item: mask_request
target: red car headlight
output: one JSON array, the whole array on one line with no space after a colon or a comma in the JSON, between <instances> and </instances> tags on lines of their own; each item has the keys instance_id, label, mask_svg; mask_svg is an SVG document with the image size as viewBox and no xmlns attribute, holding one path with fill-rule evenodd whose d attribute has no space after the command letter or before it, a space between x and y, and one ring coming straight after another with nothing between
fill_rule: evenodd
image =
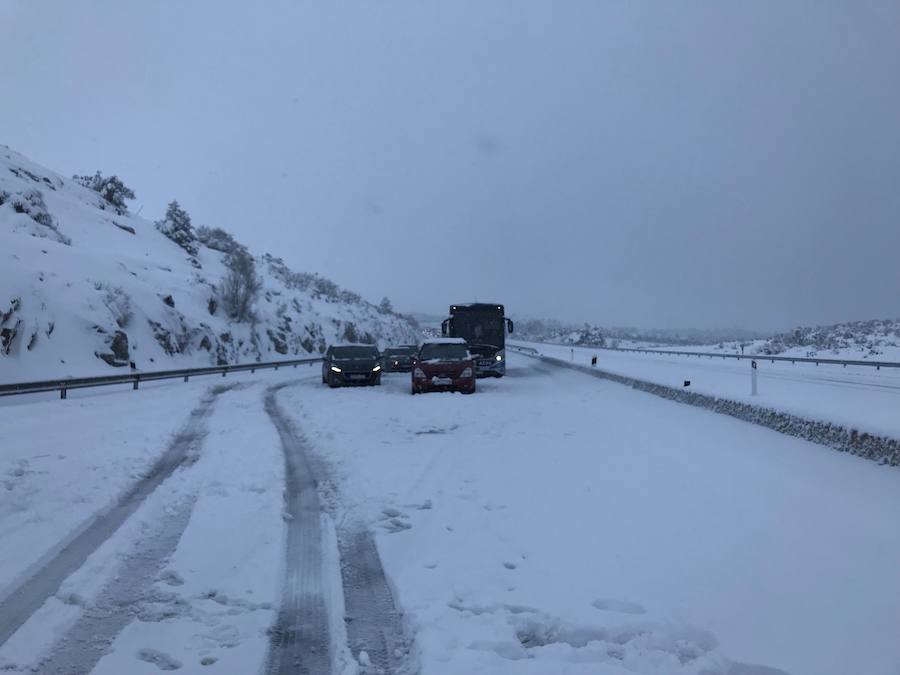
<instances>
[{"instance_id":1,"label":"red car headlight","mask_svg":"<svg viewBox=\"0 0 900 675\"><path fill-rule=\"evenodd\" d=\"M461 379L462 378L471 378L473 374L471 367L466 367L460 374Z\"/></svg>"},{"instance_id":2,"label":"red car headlight","mask_svg":"<svg viewBox=\"0 0 900 675\"><path fill-rule=\"evenodd\" d=\"M414 369L414 377L418 379L425 379L426 377L425 373L419 368L418 367Z\"/></svg>"}]
</instances>

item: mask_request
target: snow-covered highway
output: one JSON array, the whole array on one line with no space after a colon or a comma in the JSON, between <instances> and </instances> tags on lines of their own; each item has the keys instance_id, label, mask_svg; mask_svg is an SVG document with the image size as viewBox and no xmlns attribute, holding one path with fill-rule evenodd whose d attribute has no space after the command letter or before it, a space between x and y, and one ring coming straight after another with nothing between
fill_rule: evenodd
<instances>
[{"instance_id":1,"label":"snow-covered highway","mask_svg":"<svg viewBox=\"0 0 900 675\"><path fill-rule=\"evenodd\" d=\"M441 394L410 397L408 375L385 374L382 387L331 390L321 385L316 370L248 376L216 397L202 423L205 429L182 462L0 648L0 667L44 672L143 673L255 673L272 670L287 599L291 598L285 579L304 574L325 611L322 622L331 673L375 672L378 664L395 673L579 674L896 675L900 660L895 634L900 617L900 472L745 423L512 354L506 379L479 381L476 396ZM208 395L209 382L0 407L0 533L0 613L10 593L38 573L104 509L148 473L177 435L195 427L189 413ZM313 497L321 520L309 521L293 500L285 460L300 452L298 493ZM317 537L303 562L285 552L298 521L316 525L296 532ZM313 672L298 649L298 672ZM177 532L170 550L156 543Z\"/></svg>"}]
</instances>

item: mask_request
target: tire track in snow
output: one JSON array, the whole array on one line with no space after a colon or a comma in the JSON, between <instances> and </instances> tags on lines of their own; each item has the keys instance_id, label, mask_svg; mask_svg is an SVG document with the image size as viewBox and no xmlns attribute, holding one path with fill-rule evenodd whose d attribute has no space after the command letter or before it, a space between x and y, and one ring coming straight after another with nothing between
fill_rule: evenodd
<instances>
[{"instance_id":1,"label":"tire track in snow","mask_svg":"<svg viewBox=\"0 0 900 675\"><path fill-rule=\"evenodd\" d=\"M323 579L321 510L316 485L302 441L295 433L276 401L276 391L287 385L281 384L269 388L265 393L264 406L280 437L285 460L285 503L287 530L283 595L275 625L270 629L270 643L265 672L271 675L326 675L332 671L330 635Z\"/></svg>"},{"instance_id":2,"label":"tire track in snow","mask_svg":"<svg viewBox=\"0 0 900 675\"><path fill-rule=\"evenodd\" d=\"M192 411L186 424L171 440L166 450L146 475L128 489L111 505L77 531L65 542L41 561L31 575L0 598L0 644L4 643L57 591L64 580L81 566L137 509L158 486L185 462L191 449L197 447L206 433L205 423L211 413L218 396L238 385L230 385L211 388Z\"/></svg>"},{"instance_id":3,"label":"tire track in snow","mask_svg":"<svg viewBox=\"0 0 900 675\"><path fill-rule=\"evenodd\" d=\"M288 521L287 567L284 605L273 633L267 674L306 673L321 675L331 672L330 648L331 638L328 632L328 616L322 577L322 512L313 460L305 441L297 434L276 401L276 393L289 384L280 384L269 388L266 397L266 408L281 437L286 459L288 513L294 517ZM410 672L406 667L411 644L404 629L402 613L397 610L392 591L385 575L372 533L364 527L356 525L338 525L337 534L344 602L343 613L350 651L361 667L360 674L397 675ZM299 626L305 629L305 634L297 637L294 628ZM283 634L286 629L290 639L285 640ZM308 494L300 501L303 492Z\"/></svg>"},{"instance_id":4,"label":"tire track in snow","mask_svg":"<svg viewBox=\"0 0 900 675\"><path fill-rule=\"evenodd\" d=\"M148 592L152 584L164 567L166 561L176 548L189 521L195 500L193 495L166 509L162 517L150 531L143 532L140 540L117 568L113 579L104 586L99 595L54 648L49 658L40 664L40 673L67 675L90 673L124 627L140 615L143 601L149 599Z\"/></svg>"},{"instance_id":5,"label":"tire track in snow","mask_svg":"<svg viewBox=\"0 0 900 675\"><path fill-rule=\"evenodd\" d=\"M386 579L372 533L365 529L353 531L341 526L337 532L345 606L345 617L349 646L354 657L363 667L363 673L373 672L382 675L392 675L404 672L403 667L411 647L404 631L402 614L396 608L392 591Z\"/></svg>"}]
</instances>

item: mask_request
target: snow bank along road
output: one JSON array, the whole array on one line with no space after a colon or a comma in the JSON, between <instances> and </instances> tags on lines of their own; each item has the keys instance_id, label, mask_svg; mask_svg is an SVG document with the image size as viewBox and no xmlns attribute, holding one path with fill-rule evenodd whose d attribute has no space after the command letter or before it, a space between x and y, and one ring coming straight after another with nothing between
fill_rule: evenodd
<instances>
[{"instance_id":1,"label":"snow bank along road","mask_svg":"<svg viewBox=\"0 0 900 675\"><path fill-rule=\"evenodd\" d=\"M768 407L813 420L820 420L900 439L900 371L893 369L876 370L870 367L821 365L779 362L771 363L761 356L757 358L758 368L759 396L751 397L750 358L739 360L637 353L537 343L515 342L520 345L532 348L544 355L572 361L577 364L588 365L592 356L598 356L598 367L613 373L669 386L681 387L684 380L691 380L690 391Z\"/></svg>"},{"instance_id":2,"label":"snow bank along road","mask_svg":"<svg viewBox=\"0 0 900 675\"><path fill-rule=\"evenodd\" d=\"M689 407L512 354L506 379L481 381L476 396L443 394L409 397L407 376L386 374L381 388L329 390L313 378L266 374L212 397L203 386L185 385L0 408L0 536L0 593L8 598L55 559L117 497L146 479L189 419L200 419L206 433L195 433L183 459L83 561L66 567L61 583L0 647L0 668L43 672L180 673L414 673L724 675L896 675L900 668L896 629L900 619L900 472L707 411ZM202 416L188 416L204 399L214 401Z\"/></svg>"}]
</instances>

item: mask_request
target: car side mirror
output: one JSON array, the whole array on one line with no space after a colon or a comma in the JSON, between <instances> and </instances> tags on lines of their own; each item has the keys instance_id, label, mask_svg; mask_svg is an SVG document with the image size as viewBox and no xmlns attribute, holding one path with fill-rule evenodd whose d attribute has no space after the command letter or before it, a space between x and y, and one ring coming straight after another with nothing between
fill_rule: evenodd
<instances>
[{"instance_id":1,"label":"car side mirror","mask_svg":"<svg viewBox=\"0 0 900 675\"><path fill-rule=\"evenodd\" d=\"M506 319L507 327L507 329L509 333L513 333L514 331L514 324L512 320L510 319Z\"/></svg>"},{"instance_id":2,"label":"car side mirror","mask_svg":"<svg viewBox=\"0 0 900 675\"><path fill-rule=\"evenodd\" d=\"M449 319L445 319L441 324L441 328L442 336L446 337L448 335L449 331Z\"/></svg>"}]
</instances>

